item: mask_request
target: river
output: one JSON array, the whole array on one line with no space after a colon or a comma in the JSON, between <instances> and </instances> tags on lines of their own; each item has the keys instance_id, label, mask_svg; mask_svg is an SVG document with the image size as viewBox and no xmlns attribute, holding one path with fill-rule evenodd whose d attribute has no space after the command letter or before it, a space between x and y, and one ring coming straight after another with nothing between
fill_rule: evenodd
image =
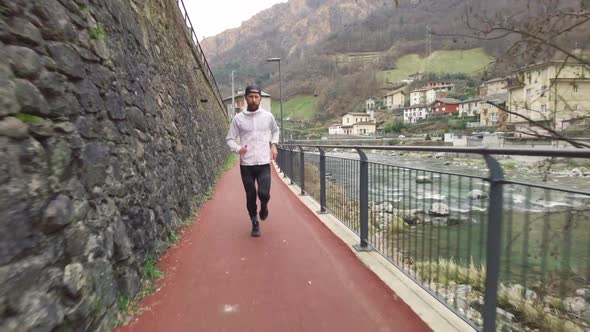
<instances>
[{"instance_id":1,"label":"river","mask_svg":"<svg viewBox=\"0 0 590 332\"><path fill-rule=\"evenodd\" d=\"M373 153L367 155L369 162L369 207L389 202L396 213L408 221L403 232L388 239L391 245L416 261L450 259L464 265L471 263L484 265L485 259L488 201L484 193L489 193L489 183L486 179L488 171L482 158L453 157L447 154L426 158L414 153L397 153L393 155ZM517 182L503 184L504 194L501 271L501 282L517 283L533 289L547 288L546 292L564 294L572 292L577 287L587 287L590 283L590 177L568 175L568 171L552 173L547 182L542 181L543 173L531 165L536 159L525 160L503 159L505 179ZM327 156L327 172L330 179L342 187L353 197L358 197L358 179L357 162L349 163L344 168L340 158L359 160L358 154L349 152L329 152ZM318 155L306 155L306 163L319 164ZM378 213L371 213L371 222L379 222ZM448 213L441 207L441 203L448 208ZM433 216L437 211L444 216Z\"/></svg>"}]
</instances>

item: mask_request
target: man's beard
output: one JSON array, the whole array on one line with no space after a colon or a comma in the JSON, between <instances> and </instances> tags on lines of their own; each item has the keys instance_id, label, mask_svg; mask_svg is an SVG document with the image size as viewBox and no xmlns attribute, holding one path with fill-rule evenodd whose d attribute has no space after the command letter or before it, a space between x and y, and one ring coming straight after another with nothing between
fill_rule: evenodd
<instances>
[{"instance_id":1,"label":"man's beard","mask_svg":"<svg viewBox=\"0 0 590 332\"><path fill-rule=\"evenodd\" d=\"M259 105L252 103L254 104L248 104L247 109L248 111L253 112L258 110L259 109Z\"/></svg>"}]
</instances>

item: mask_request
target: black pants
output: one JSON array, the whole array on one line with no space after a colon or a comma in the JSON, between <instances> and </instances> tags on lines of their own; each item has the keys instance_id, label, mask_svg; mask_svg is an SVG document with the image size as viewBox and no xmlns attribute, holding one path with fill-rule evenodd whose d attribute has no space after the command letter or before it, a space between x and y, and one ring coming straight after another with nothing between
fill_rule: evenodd
<instances>
[{"instance_id":1,"label":"black pants","mask_svg":"<svg viewBox=\"0 0 590 332\"><path fill-rule=\"evenodd\" d=\"M256 201L257 195L260 200L262 206L266 206L270 198L270 187L271 181L270 164L266 164L264 165L247 166L241 165L240 168L241 176L246 194L247 202L247 209L250 217L252 218L257 216L257 203ZM258 193L256 187L255 182L258 184Z\"/></svg>"}]
</instances>

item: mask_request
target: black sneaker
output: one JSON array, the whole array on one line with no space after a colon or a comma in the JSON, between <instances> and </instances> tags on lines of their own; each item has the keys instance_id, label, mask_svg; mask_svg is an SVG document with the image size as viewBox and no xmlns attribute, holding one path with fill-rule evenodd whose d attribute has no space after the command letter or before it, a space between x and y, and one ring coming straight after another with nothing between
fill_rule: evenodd
<instances>
[{"instance_id":1,"label":"black sneaker","mask_svg":"<svg viewBox=\"0 0 590 332\"><path fill-rule=\"evenodd\" d=\"M261 206L260 213L259 211L259 216L261 220L265 220L268 216L268 207L266 206Z\"/></svg>"},{"instance_id":2,"label":"black sneaker","mask_svg":"<svg viewBox=\"0 0 590 332\"><path fill-rule=\"evenodd\" d=\"M252 225L252 229L251 234L252 237L259 237L261 235L260 228L258 223L256 223Z\"/></svg>"}]
</instances>

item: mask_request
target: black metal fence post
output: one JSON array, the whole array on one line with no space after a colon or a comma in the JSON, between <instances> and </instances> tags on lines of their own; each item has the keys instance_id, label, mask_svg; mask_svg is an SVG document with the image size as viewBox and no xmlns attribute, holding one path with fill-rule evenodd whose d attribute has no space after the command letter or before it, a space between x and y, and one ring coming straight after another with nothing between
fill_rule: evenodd
<instances>
[{"instance_id":1,"label":"black metal fence post","mask_svg":"<svg viewBox=\"0 0 590 332\"><path fill-rule=\"evenodd\" d=\"M295 150L291 149L289 151L289 173L290 183L291 185L294 184L293 178L294 174L294 151Z\"/></svg>"},{"instance_id":2,"label":"black metal fence post","mask_svg":"<svg viewBox=\"0 0 590 332\"><path fill-rule=\"evenodd\" d=\"M304 152L303 147L299 146L300 152L300 166L299 170L300 172L300 195L305 195L305 191L304 193L305 187L305 169L304 156Z\"/></svg>"},{"instance_id":3,"label":"black metal fence post","mask_svg":"<svg viewBox=\"0 0 590 332\"><path fill-rule=\"evenodd\" d=\"M281 161L281 157L282 151L280 147L278 149L277 147L278 154L275 161L279 169L279 173L282 172Z\"/></svg>"},{"instance_id":4,"label":"black metal fence post","mask_svg":"<svg viewBox=\"0 0 590 332\"><path fill-rule=\"evenodd\" d=\"M283 177L286 178L287 176L287 150L285 149L281 149L281 155L279 159L279 161L281 165L281 172L283 172Z\"/></svg>"},{"instance_id":5,"label":"black metal fence post","mask_svg":"<svg viewBox=\"0 0 590 332\"><path fill-rule=\"evenodd\" d=\"M318 147L317 148L320 153L320 211L318 211L318 213L323 214L327 213L326 206L326 175L325 152L322 148Z\"/></svg>"},{"instance_id":6,"label":"black metal fence post","mask_svg":"<svg viewBox=\"0 0 590 332\"><path fill-rule=\"evenodd\" d=\"M360 244L353 247L358 251L370 251L368 244L368 160L365 153L360 148L356 148L357 151L360 157L360 166L359 191L360 195L359 199L360 203L359 211L360 231Z\"/></svg>"},{"instance_id":7,"label":"black metal fence post","mask_svg":"<svg viewBox=\"0 0 590 332\"><path fill-rule=\"evenodd\" d=\"M503 192L502 181L504 178L503 171L497 160L486 154L484 157L490 172L490 198L488 212L488 231L486 261L486 273L483 320L484 323L483 328L483 332L496 332L496 317L497 295L500 267L501 247L501 243L503 216Z\"/></svg>"},{"instance_id":8,"label":"black metal fence post","mask_svg":"<svg viewBox=\"0 0 590 332\"><path fill-rule=\"evenodd\" d=\"M277 155L275 159L274 160L275 163L279 169L279 173L280 171L280 155L281 151L279 147L277 147Z\"/></svg>"}]
</instances>

